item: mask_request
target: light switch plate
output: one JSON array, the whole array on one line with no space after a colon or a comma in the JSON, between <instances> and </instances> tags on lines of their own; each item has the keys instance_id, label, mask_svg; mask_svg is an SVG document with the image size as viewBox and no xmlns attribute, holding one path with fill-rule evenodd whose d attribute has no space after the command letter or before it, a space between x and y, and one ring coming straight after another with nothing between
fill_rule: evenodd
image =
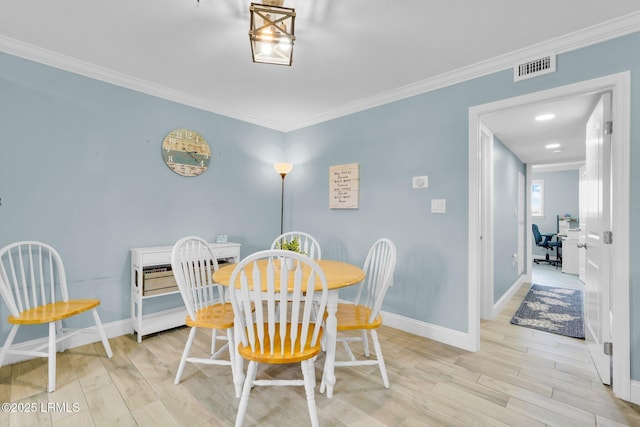
<instances>
[{"instance_id":1,"label":"light switch plate","mask_svg":"<svg viewBox=\"0 0 640 427\"><path fill-rule=\"evenodd\" d=\"M415 189L428 188L428 176L417 176L412 178L412 188Z\"/></svg>"},{"instance_id":2,"label":"light switch plate","mask_svg":"<svg viewBox=\"0 0 640 427\"><path fill-rule=\"evenodd\" d=\"M446 199L432 199L431 204L431 213L446 213Z\"/></svg>"}]
</instances>

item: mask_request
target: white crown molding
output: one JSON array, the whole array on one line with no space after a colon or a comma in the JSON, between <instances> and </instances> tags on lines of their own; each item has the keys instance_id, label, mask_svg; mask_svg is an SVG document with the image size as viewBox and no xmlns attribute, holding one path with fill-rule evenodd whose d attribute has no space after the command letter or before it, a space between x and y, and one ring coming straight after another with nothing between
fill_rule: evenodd
<instances>
[{"instance_id":1,"label":"white crown molding","mask_svg":"<svg viewBox=\"0 0 640 427\"><path fill-rule=\"evenodd\" d=\"M19 57L73 73L136 91L227 117L269 128L284 128L282 124L250 115L241 111L235 111L227 105L222 106L214 105L208 100L194 96L143 80L132 76L105 68L71 57L64 55L27 43L0 35L0 51Z\"/></svg>"},{"instance_id":2,"label":"white crown molding","mask_svg":"<svg viewBox=\"0 0 640 427\"><path fill-rule=\"evenodd\" d=\"M550 52L563 53L632 33L640 30L640 11L560 37L465 67L437 76L350 103L305 120L293 123L279 123L267 118L257 117L242 111L234 111L227 105L215 105L210 101L101 67L4 36L0 36L0 51L74 73L189 106L246 122L284 132L288 132L400 100L510 68L519 61Z\"/></svg>"},{"instance_id":3,"label":"white crown molding","mask_svg":"<svg viewBox=\"0 0 640 427\"><path fill-rule=\"evenodd\" d=\"M340 117L386 104L490 74L512 68L515 64L539 55L554 52L558 54L567 52L636 32L640 30L640 11L622 17L531 46L437 76L351 103L317 116L307 121L292 124L284 131L289 131L309 126Z\"/></svg>"}]
</instances>

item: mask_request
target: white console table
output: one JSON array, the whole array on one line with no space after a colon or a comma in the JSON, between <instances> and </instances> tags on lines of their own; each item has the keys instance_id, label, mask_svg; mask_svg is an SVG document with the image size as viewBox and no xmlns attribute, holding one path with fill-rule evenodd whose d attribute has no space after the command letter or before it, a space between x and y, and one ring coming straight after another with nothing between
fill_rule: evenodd
<instances>
[{"instance_id":1,"label":"white console table","mask_svg":"<svg viewBox=\"0 0 640 427\"><path fill-rule=\"evenodd\" d=\"M147 314L143 314L143 304L150 299L175 294L180 294L178 290L151 295L144 295L143 289L144 281L144 271L159 267L170 266L173 246L165 246L131 248L131 314L132 332L137 334L138 343L142 341L142 336L180 326L185 324L186 310L183 305L177 308ZM218 261L222 260L237 263L240 259L240 243L209 243Z\"/></svg>"}]
</instances>

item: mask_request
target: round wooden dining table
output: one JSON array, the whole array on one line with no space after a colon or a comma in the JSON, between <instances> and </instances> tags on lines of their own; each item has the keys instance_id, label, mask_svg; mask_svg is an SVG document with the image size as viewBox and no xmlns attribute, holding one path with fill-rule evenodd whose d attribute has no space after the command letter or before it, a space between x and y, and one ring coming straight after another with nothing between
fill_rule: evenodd
<instances>
[{"instance_id":1,"label":"round wooden dining table","mask_svg":"<svg viewBox=\"0 0 640 427\"><path fill-rule=\"evenodd\" d=\"M360 267L344 262L333 260L315 260L325 274L328 289L326 310L327 314L325 321L326 354L323 378L327 392L327 397L331 398L336 380L335 375L335 357L337 333L337 322L336 315L339 293L339 289L344 288L362 282L365 277L365 273ZM219 268L213 275L213 282L229 287L232 274L237 264L228 264ZM239 396L244 378L243 361L235 348L236 354L235 358L238 368L234 371L238 372L238 378L234 378L235 392ZM257 261L262 273L260 277L265 277L267 261L263 259ZM246 277L252 277L249 273ZM307 269L306 274L310 274Z\"/></svg>"}]
</instances>

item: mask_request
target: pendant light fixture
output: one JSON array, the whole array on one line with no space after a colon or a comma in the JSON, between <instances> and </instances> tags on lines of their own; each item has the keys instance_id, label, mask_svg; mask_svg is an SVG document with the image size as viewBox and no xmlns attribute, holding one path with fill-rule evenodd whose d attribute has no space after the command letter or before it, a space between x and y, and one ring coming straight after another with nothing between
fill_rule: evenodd
<instances>
[{"instance_id":1,"label":"pendant light fixture","mask_svg":"<svg viewBox=\"0 0 640 427\"><path fill-rule=\"evenodd\" d=\"M265 4L251 3L250 8L250 28L249 33L253 62L283 65L292 65L294 36L295 9L281 6L285 0L265 0Z\"/></svg>"}]
</instances>

